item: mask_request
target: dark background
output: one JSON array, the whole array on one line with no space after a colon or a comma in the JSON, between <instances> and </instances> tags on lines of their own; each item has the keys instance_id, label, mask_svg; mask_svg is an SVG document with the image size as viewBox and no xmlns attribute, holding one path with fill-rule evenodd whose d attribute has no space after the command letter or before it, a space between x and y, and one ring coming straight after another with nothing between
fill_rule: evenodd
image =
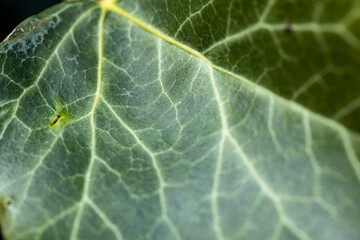
<instances>
[{"instance_id":1,"label":"dark background","mask_svg":"<svg viewBox=\"0 0 360 240\"><path fill-rule=\"evenodd\" d=\"M12 31L15 27L28 17L39 13L49 7L58 3L62 0L0 0L0 42L2 42Z\"/></svg>"}]
</instances>

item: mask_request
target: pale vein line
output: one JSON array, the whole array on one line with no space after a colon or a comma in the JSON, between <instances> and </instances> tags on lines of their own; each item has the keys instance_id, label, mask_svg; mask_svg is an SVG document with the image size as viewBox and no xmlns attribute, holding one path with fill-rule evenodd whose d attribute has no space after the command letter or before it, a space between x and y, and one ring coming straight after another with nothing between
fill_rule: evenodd
<instances>
[{"instance_id":1,"label":"pale vein line","mask_svg":"<svg viewBox=\"0 0 360 240\"><path fill-rule=\"evenodd\" d=\"M360 108L360 98L357 98L341 109L334 114L333 119L338 120L339 120L345 117L356 110Z\"/></svg>"},{"instance_id":2,"label":"pale vein line","mask_svg":"<svg viewBox=\"0 0 360 240\"><path fill-rule=\"evenodd\" d=\"M305 132L305 148L308 155L313 169L316 175L318 175L321 173L321 169L319 163L318 163L315 155L312 149L312 132L309 119L309 113L307 112L306 111L303 115L303 121Z\"/></svg>"},{"instance_id":3,"label":"pale vein line","mask_svg":"<svg viewBox=\"0 0 360 240\"><path fill-rule=\"evenodd\" d=\"M59 63L60 67L61 68L64 75L66 76L66 72L64 68L63 64L57 51L56 50L55 54Z\"/></svg>"},{"instance_id":4,"label":"pale vein line","mask_svg":"<svg viewBox=\"0 0 360 240\"><path fill-rule=\"evenodd\" d=\"M191 23L191 19L196 15L200 14L201 16L201 12L210 5L213 4L213 0L211 0L203 6L197 11L193 13L190 13L190 16L185 19L186 20L182 22L184 23L181 23L174 35L174 37L177 37L180 32L186 23L189 22Z\"/></svg>"},{"instance_id":5,"label":"pale vein line","mask_svg":"<svg viewBox=\"0 0 360 240\"><path fill-rule=\"evenodd\" d=\"M155 171L158 178L159 186L159 191L160 205L163 219L176 239L178 240L182 239L176 228L170 219L167 214L167 208L165 195L164 190L165 184L163 176L159 166L157 162L156 157L151 151L139 138L136 134L120 117L106 100L102 97L101 98L101 99L111 112L116 118L119 122L133 137L137 142L145 151L150 157Z\"/></svg>"},{"instance_id":6,"label":"pale vein line","mask_svg":"<svg viewBox=\"0 0 360 240\"><path fill-rule=\"evenodd\" d=\"M123 181L121 173L120 173L117 171L104 160L97 156L96 155L96 160L102 164L109 172L115 175L119 180L127 192L128 192L129 196L135 200L138 200L139 198L138 196L132 193L132 189Z\"/></svg>"},{"instance_id":7,"label":"pale vein line","mask_svg":"<svg viewBox=\"0 0 360 240\"><path fill-rule=\"evenodd\" d=\"M231 24L232 19L231 18L231 11L233 8L234 0L231 0L228 7L227 12L228 12L227 21L226 32L226 36L229 36Z\"/></svg>"},{"instance_id":8,"label":"pale vein line","mask_svg":"<svg viewBox=\"0 0 360 240\"><path fill-rule=\"evenodd\" d=\"M321 81L322 80L322 76L318 73L311 77L300 87L292 94L291 100L293 100L293 101L297 99L302 95L316 83Z\"/></svg>"},{"instance_id":9,"label":"pale vein line","mask_svg":"<svg viewBox=\"0 0 360 240\"><path fill-rule=\"evenodd\" d=\"M341 137L343 141L344 146L346 153L351 165L354 170L356 176L360 184L360 162L353 148L352 143L351 144L349 133L345 130L347 129L342 129L340 132Z\"/></svg>"},{"instance_id":10,"label":"pale vein line","mask_svg":"<svg viewBox=\"0 0 360 240\"><path fill-rule=\"evenodd\" d=\"M284 98L265 88L251 81L243 76L234 73L228 70L218 66L214 64L209 60L205 56L199 52L164 34L150 25L138 19L118 6L113 4L110 4L103 7L127 19L152 34L177 47L202 60L206 65L223 73L239 80L245 84L258 90L263 95L269 95L273 97L278 101L283 102L288 105L292 108L302 112L308 111L312 114L312 118L317 120L340 131L343 129L343 126L338 123L319 114L314 112L307 109L303 106L297 103ZM328 26L324 31L332 28L331 24L326 25L322 24L322 26ZM279 28L284 28L287 24L276 25Z\"/></svg>"},{"instance_id":11,"label":"pale vein line","mask_svg":"<svg viewBox=\"0 0 360 240\"><path fill-rule=\"evenodd\" d=\"M5 106L14 102L18 102L17 101L16 99L11 99L13 100L10 100L1 104L0 103L0 108L5 107Z\"/></svg>"},{"instance_id":12,"label":"pale vein line","mask_svg":"<svg viewBox=\"0 0 360 240\"><path fill-rule=\"evenodd\" d=\"M349 137L345 131L346 130L342 131L343 135L342 136L347 140L344 140L344 143L347 153L351 156L356 160L356 156L354 152L353 151ZM233 139L231 135L227 135L230 137L231 141L236 143L237 144L235 140ZM355 169L357 173L360 171L360 169L358 166L357 168L353 168ZM222 69L218 67L214 67L213 65L209 65L219 70L219 69ZM249 162L250 165L248 166L252 166L251 162ZM357 174L358 177L358 179L360 174ZM195 51L193 50L189 51L191 52ZM236 77L240 79L242 77ZM242 150L240 149L242 148L238 148L238 150ZM252 170L255 171L256 173L256 170ZM228 133L230 134L229 131ZM207 62L209 62L208 60ZM94 105L96 105L95 103ZM243 151L239 151L241 152Z\"/></svg>"},{"instance_id":13,"label":"pale vein line","mask_svg":"<svg viewBox=\"0 0 360 240\"><path fill-rule=\"evenodd\" d=\"M88 198L89 199L86 199L87 204L93 209L109 228L114 234L117 239L118 240L122 240L123 238L122 234L121 233L117 227L106 215L92 200Z\"/></svg>"},{"instance_id":14,"label":"pale vein line","mask_svg":"<svg viewBox=\"0 0 360 240\"><path fill-rule=\"evenodd\" d=\"M275 44L278 49L278 52L279 54L284 60L289 61L294 61L292 62L296 61L296 58L287 54L284 50L282 46L281 42L278 36L275 32L271 31L270 34L271 35L273 40Z\"/></svg>"},{"instance_id":15,"label":"pale vein line","mask_svg":"<svg viewBox=\"0 0 360 240\"><path fill-rule=\"evenodd\" d=\"M290 229L295 235L301 239L307 240L311 239L306 233L295 225L286 215L282 205L281 200L276 194L266 183L259 173L257 171L254 166L248 158L241 147L231 134L228 127L227 123L227 119L223 105L223 103L221 99L220 94L217 88L214 76L211 73L211 80L215 97L218 103L219 112L221 116L221 119L224 133L234 146L240 157L252 176L259 186L264 194L272 201L278 213L280 219L282 223ZM209 71L214 71L211 67Z\"/></svg>"},{"instance_id":16,"label":"pale vein line","mask_svg":"<svg viewBox=\"0 0 360 240\"><path fill-rule=\"evenodd\" d=\"M225 45L228 43L238 40L246 36L248 36L257 31L263 28L261 24L254 24L238 33L235 34L227 37L215 43L202 52L203 55L205 55L214 49L220 46Z\"/></svg>"},{"instance_id":17,"label":"pale vein line","mask_svg":"<svg viewBox=\"0 0 360 240\"><path fill-rule=\"evenodd\" d=\"M214 176L214 180L211 197L211 204L213 219L215 233L218 239L220 240L224 240L225 238L223 232L221 228L221 224L220 219L218 207L218 190L220 179L221 170L223 161L223 153L224 145L226 137L226 131L222 131L222 136L220 142L220 146L218 156L218 158L216 162L216 166ZM225 112L224 114L222 103L219 101L217 101L219 106L218 106L221 118L222 129L228 129L227 122L225 118ZM213 69L209 67L210 71L211 82L214 89L214 93L216 97L217 100L221 99L220 98L218 91L215 91L215 83L213 73Z\"/></svg>"},{"instance_id":18,"label":"pale vein line","mask_svg":"<svg viewBox=\"0 0 360 240\"><path fill-rule=\"evenodd\" d=\"M294 23L296 24L291 24L291 30L295 32L311 32L320 34L323 33L333 33L338 35L348 44L352 47L356 49L360 49L360 42L348 28L344 25L340 23L320 23L322 24L316 23ZM265 24L264 27L270 31L283 31L287 26L287 24L279 23L277 24Z\"/></svg>"},{"instance_id":19,"label":"pale vein line","mask_svg":"<svg viewBox=\"0 0 360 240\"><path fill-rule=\"evenodd\" d=\"M100 162L100 163L104 165L104 166L107 170L115 175L122 181L122 175L112 167L104 160L101 158L97 156L96 155L96 160Z\"/></svg>"},{"instance_id":20,"label":"pale vein line","mask_svg":"<svg viewBox=\"0 0 360 240\"><path fill-rule=\"evenodd\" d=\"M305 146L306 152L308 155L312 166L314 171L317 175L321 173L321 170L319 165L317 161L314 153L312 149L312 136L309 118L309 113L304 113L304 118L303 124L304 122L305 136Z\"/></svg>"},{"instance_id":21,"label":"pale vein line","mask_svg":"<svg viewBox=\"0 0 360 240\"><path fill-rule=\"evenodd\" d=\"M81 23L84 18L96 8L97 7L93 7L88 10L79 17L69 29L58 44L54 50L49 57L41 71L38 77L35 82L31 85L31 87L27 88L22 95L29 89L32 87L32 86L37 85L37 84L44 74L48 67L50 63L50 60L55 56L59 49L67 39L67 38L73 31L77 26L80 22Z\"/></svg>"},{"instance_id":22,"label":"pale vein line","mask_svg":"<svg viewBox=\"0 0 360 240\"><path fill-rule=\"evenodd\" d=\"M164 94L172 104L173 105L175 105L165 89L165 88L162 81L162 59L161 61L162 55L162 45L161 41L162 41L159 37L157 46L158 50L158 77L160 85Z\"/></svg>"},{"instance_id":23,"label":"pale vein line","mask_svg":"<svg viewBox=\"0 0 360 240\"><path fill-rule=\"evenodd\" d=\"M350 13L347 14L342 20L343 23L347 25L349 25L355 21L357 20L360 15L360 8L357 6L360 6L360 5L354 5L350 12Z\"/></svg>"},{"instance_id":24,"label":"pale vein line","mask_svg":"<svg viewBox=\"0 0 360 240\"><path fill-rule=\"evenodd\" d=\"M254 83L242 76L233 73L225 69L214 64L210 61L202 54L166 35L149 25L143 22L114 4L109 4L106 8L126 18L151 33L167 42L178 47L200 59L210 67L233 77L257 89L261 89L265 93L281 101L286 103L302 112L308 112L309 110L298 104L281 97L277 95L265 88ZM291 24L293 31L333 32L338 34L349 43L350 43L356 47L360 46L360 42L354 40L353 35L349 37L351 34L346 27L340 24L321 24L320 28L318 24L311 23L307 24ZM234 40L237 36L241 37L254 31L256 31L262 27L272 30L284 30L287 24L278 24L274 25L266 24L256 24L243 31L226 39ZM311 112L314 118L342 132L347 131L338 123L326 118L321 115L314 112ZM352 161L354 167L357 159L355 154L348 154L353 158L349 160ZM213 48L227 41L223 40L209 48ZM347 142L351 144L347 133L345 136ZM359 179L360 177L360 170L355 169ZM210 50L209 49L204 51L206 52Z\"/></svg>"},{"instance_id":25,"label":"pale vein line","mask_svg":"<svg viewBox=\"0 0 360 240\"><path fill-rule=\"evenodd\" d=\"M20 104L20 102L22 98L29 90L30 89L37 85L44 73L47 69L49 65L49 63L54 56L55 54L62 45L67 39L68 35L72 33L72 32L83 19L92 11L97 7L92 7L94 8L91 8L81 15L80 16L69 29L65 34L53 51L44 65L39 75L35 81L30 87L26 88L18 98L16 101L16 104L15 109L12 114L0 135L0 139L2 139L3 135L5 132L7 128L16 114Z\"/></svg>"},{"instance_id":26,"label":"pale vein line","mask_svg":"<svg viewBox=\"0 0 360 240\"><path fill-rule=\"evenodd\" d=\"M27 177L31 172L25 172L27 173L23 174L20 176L16 178L11 180L11 181L6 182L6 184L2 184L0 188L0 192L4 191L4 189L5 189L12 185L18 181L22 180L22 179Z\"/></svg>"},{"instance_id":27,"label":"pale vein line","mask_svg":"<svg viewBox=\"0 0 360 240\"><path fill-rule=\"evenodd\" d=\"M128 76L134 83L135 84L135 82L133 80L133 78L126 69L120 67L113 62L108 59L105 57L103 57L103 60L109 63L118 70L122 72Z\"/></svg>"},{"instance_id":28,"label":"pale vein line","mask_svg":"<svg viewBox=\"0 0 360 240\"><path fill-rule=\"evenodd\" d=\"M346 26L339 23L324 23L320 24L314 23L308 23L306 24L292 24L291 27L292 31L297 32L312 32L317 34L326 33L333 33L338 35L350 46L355 49L359 50L360 48L360 42L355 36ZM268 25L268 29L278 31L284 30L286 26L286 24L277 24L275 25Z\"/></svg>"},{"instance_id":29,"label":"pale vein line","mask_svg":"<svg viewBox=\"0 0 360 240\"><path fill-rule=\"evenodd\" d=\"M273 6L276 2L276 0L268 0L268 2L259 20L259 22L263 22L265 21Z\"/></svg>"},{"instance_id":30,"label":"pale vein line","mask_svg":"<svg viewBox=\"0 0 360 240\"><path fill-rule=\"evenodd\" d=\"M71 232L70 239L73 240L77 239L77 235L79 230L81 219L83 214L84 206L87 200L90 187L91 176L93 167L95 161L96 149L96 143L95 120L95 111L99 101L101 93L102 81L103 52L103 30L106 11L105 9L102 9L101 14L99 21L98 42L98 74L97 78L98 78L96 94L95 100L91 112L91 127L92 137L91 156L88 168L85 175L84 182L84 186L81 200L79 204L80 205L73 223L73 227Z\"/></svg>"},{"instance_id":31,"label":"pale vein line","mask_svg":"<svg viewBox=\"0 0 360 240\"><path fill-rule=\"evenodd\" d=\"M181 126L178 115L178 111L177 106L170 97L167 91L164 86L163 82L162 81L162 59L161 61L162 55L162 39L159 38L158 41L158 73L159 71L158 77L163 94L166 96L171 103L175 111L176 120L179 125L180 126Z\"/></svg>"},{"instance_id":32,"label":"pale vein line","mask_svg":"<svg viewBox=\"0 0 360 240\"><path fill-rule=\"evenodd\" d=\"M282 232L283 230L283 225L279 222L278 222L275 227L271 237L271 240L279 240Z\"/></svg>"},{"instance_id":33,"label":"pale vein line","mask_svg":"<svg viewBox=\"0 0 360 240\"><path fill-rule=\"evenodd\" d=\"M315 155L312 149L312 133L310 124L309 119L309 114L305 112L303 115L303 121L305 132L305 149L310 161L310 162L315 174L315 184L314 188L315 194L316 196L320 196L320 187L319 178L321 173L321 169L318 163Z\"/></svg>"},{"instance_id":34,"label":"pale vein line","mask_svg":"<svg viewBox=\"0 0 360 240\"><path fill-rule=\"evenodd\" d=\"M15 84L17 86L23 90L24 90L24 87L23 87L18 83L11 78L10 79L10 75L9 77L8 75L4 73L0 73L0 75L2 75L9 79L11 83Z\"/></svg>"},{"instance_id":35,"label":"pale vein line","mask_svg":"<svg viewBox=\"0 0 360 240\"><path fill-rule=\"evenodd\" d=\"M44 154L39 160L32 170L28 173L25 175L30 175L28 180L27 180L21 200L19 203L18 211L19 210L20 210L22 205L26 198L35 174L36 172L41 166L46 157L50 154L53 149L53 148L62 134L59 134L57 137L56 136L46 152ZM17 211L17 215L19 214Z\"/></svg>"},{"instance_id":36,"label":"pale vein line","mask_svg":"<svg viewBox=\"0 0 360 240\"><path fill-rule=\"evenodd\" d=\"M294 23L290 25L293 32L302 32L325 33L333 33L337 34L348 44L352 47L356 49L360 49L360 41L348 30L346 26L345 26L340 23ZM218 47L234 41L239 40L246 36L250 35L257 31L262 30L267 30L271 32L274 31L283 31L288 27L288 23L280 23L272 24L259 22L241 31L223 39L215 43L205 50L203 52L204 56L212 50Z\"/></svg>"},{"instance_id":37,"label":"pale vein line","mask_svg":"<svg viewBox=\"0 0 360 240\"><path fill-rule=\"evenodd\" d=\"M274 101L273 97L270 96L269 99L269 110L267 124L268 122L267 127L272 139L276 149L278 153L280 153L286 160L286 154L282 149L277 137L277 134L273 127L274 109Z\"/></svg>"},{"instance_id":38,"label":"pale vein line","mask_svg":"<svg viewBox=\"0 0 360 240\"><path fill-rule=\"evenodd\" d=\"M59 214L52 218L47 220L44 224L39 226L34 229L32 228L20 233L15 237L18 239L23 239L25 236L34 232L38 232L36 233L39 234L43 232L51 226L55 225L56 223L67 216L75 211L78 207L78 206L79 205L75 204L70 207L66 209L61 211L60 214Z\"/></svg>"}]
</instances>

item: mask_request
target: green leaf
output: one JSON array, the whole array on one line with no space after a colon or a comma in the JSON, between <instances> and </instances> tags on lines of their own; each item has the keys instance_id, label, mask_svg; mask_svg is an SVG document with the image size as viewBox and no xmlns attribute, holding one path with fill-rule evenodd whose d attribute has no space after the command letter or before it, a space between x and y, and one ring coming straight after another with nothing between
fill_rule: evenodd
<instances>
[{"instance_id":1,"label":"green leaf","mask_svg":"<svg viewBox=\"0 0 360 240\"><path fill-rule=\"evenodd\" d=\"M22 23L0 46L0 221L4 239L205 239L360 239L360 233L360 123L360 4L357 0L239 1L225 0L211 1L123 0L117 3L112 1L93 2L79 1L62 3Z\"/></svg>"}]
</instances>

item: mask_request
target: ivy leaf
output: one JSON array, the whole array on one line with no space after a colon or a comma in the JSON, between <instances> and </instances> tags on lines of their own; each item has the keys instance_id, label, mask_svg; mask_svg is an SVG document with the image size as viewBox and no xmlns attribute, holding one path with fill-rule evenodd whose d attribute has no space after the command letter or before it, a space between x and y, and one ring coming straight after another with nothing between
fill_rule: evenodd
<instances>
[{"instance_id":1,"label":"ivy leaf","mask_svg":"<svg viewBox=\"0 0 360 240\"><path fill-rule=\"evenodd\" d=\"M5 239L221 239L360 239L360 162L360 126L358 120L360 116L360 4L355 0L275 1L246 1L218 0L210 1L124 0L118 1L77 1L62 3L20 24L0 46L0 223Z\"/></svg>"}]
</instances>

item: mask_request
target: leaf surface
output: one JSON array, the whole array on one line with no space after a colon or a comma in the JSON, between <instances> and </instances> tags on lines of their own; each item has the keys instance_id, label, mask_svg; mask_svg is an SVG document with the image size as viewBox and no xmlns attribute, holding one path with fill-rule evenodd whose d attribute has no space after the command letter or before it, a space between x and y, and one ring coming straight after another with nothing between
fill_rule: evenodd
<instances>
[{"instance_id":1,"label":"leaf surface","mask_svg":"<svg viewBox=\"0 0 360 240\"><path fill-rule=\"evenodd\" d=\"M360 54L359 29L360 7L357 1L210 1L136 1L124 0L118 3L110 1L97 2L77 1L60 4L23 22L0 46L0 198L0 222L5 239L313 239L359 239L360 235L360 187L359 84Z\"/></svg>"}]
</instances>

